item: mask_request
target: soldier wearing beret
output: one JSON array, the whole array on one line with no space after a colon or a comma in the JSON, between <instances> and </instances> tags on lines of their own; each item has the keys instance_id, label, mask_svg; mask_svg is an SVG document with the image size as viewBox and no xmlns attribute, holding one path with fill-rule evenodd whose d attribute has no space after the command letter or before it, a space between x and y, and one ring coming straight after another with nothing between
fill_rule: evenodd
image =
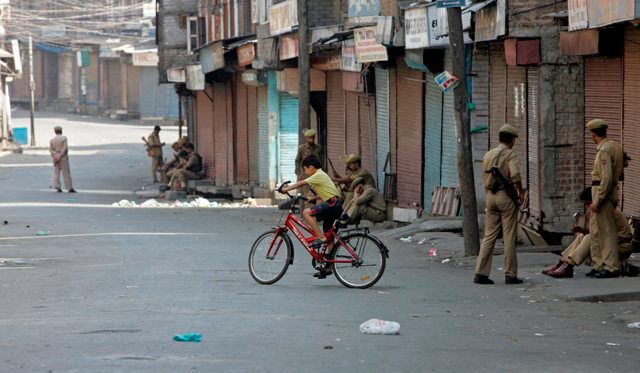
<instances>
[{"instance_id":1,"label":"soldier wearing beret","mask_svg":"<svg viewBox=\"0 0 640 373\"><path fill-rule=\"evenodd\" d=\"M334 170L332 179L337 183L342 185L341 188L345 205L348 204L353 195L353 189L352 184L355 179L359 177L363 178L365 184L370 186L376 188L375 180L372 174L366 169L362 168L361 157L355 154L350 154L340 158L342 162L346 164L346 171L344 177L340 175Z\"/></svg>"},{"instance_id":2,"label":"soldier wearing beret","mask_svg":"<svg viewBox=\"0 0 640 373\"><path fill-rule=\"evenodd\" d=\"M501 127L499 133L499 145L485 154L483 158L483 165L484 173L483 182L486 193L485 226L485 232L477 262L474 280L475 284L493 284L489 277L495 243L501 229L503 233L505 264L505 284L518 284L523 282L517 276L517 261L516 250L518 221L517 216L518 209L513 199L509 197L503 187L497 185L498 181L489 170L493 167L498 167L503 175L513 183L521 198L524 194L516 154L513 148L518 135L514 127L507 124Z\"/></svg>"},{"instance_id":3,"label":"soldier wearing beret","mask_svg":"<svg viewBox=\"0 0 640 373\"><path fill-rule=\"evenodd\" d=\"M375 223L379 223L384 221L386 217L386 202L384 198L374 187L366 184L364 177L358 177L352 182L351 187L354 191L353 198L344 207L344 213L341 217L341 223L346 224L357 220L361 218Z\"/></svg>"},{"instance_id":4,"label":"soldier wearing beret","mask_svg":"<svg viewBox=\"0 0 640 373\"><path fill-rule=\"evenodd\" d=\"M322 147L315 143L316 132L312 129L308 129L304 131L304 136L307 142L299 146L298 152L295 161L295 170L297 177L297 181L302 180L306 178L302 165L302 161L308 156L314 154L318 159L322 159L321 153L322 151Z\"/></svg>"},{"instance_id":5,"label":"soldier wearing beret","mask_svg":"<svg viewBox=\"0 0 640 373\"><path fill-rule=\"evenodd\" d=\"M586 127L591 133L592 138L596 145L597 152L592 171L592 195L593 199L590 209L592 217L589 222L589 226L591 238L590 251L594 269L586 275L598 278L610 278L619 276L620 265L617 232L615 221L615 210L618 199L617 181L620 180L624 164L622 148L619 144L607 138L607 123L601 119L596 119L589 122Z\"/></svg>"},{"instance_id":6,"label":"soldier wearing beret","mask_svg":"<svg viewBox=\"0 0 640 373\"><path fill-rule=\"evenodd\" d=\"M56 136L50 140L50 144L49 151L53 161L54 170L53 171L53 186L59 194L62 192L60 180L60 172L63 176L65 185L69 193L76 193L75 189L73 188L69 162L68 152L67 137L62 134L62 127L58 126L54 127L54 129Z\"/></svg>"}]
</instances>

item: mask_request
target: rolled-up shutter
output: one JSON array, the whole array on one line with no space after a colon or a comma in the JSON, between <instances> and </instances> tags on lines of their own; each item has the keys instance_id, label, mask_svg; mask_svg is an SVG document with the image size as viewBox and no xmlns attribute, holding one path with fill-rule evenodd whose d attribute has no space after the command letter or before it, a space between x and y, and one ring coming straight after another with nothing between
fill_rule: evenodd
<instances>
[{"instance_id":1,"label":"rolled-up shutter","mask_svg":"<svg viewBox=\"0 0 640 373\"><path fill-rule=\"evenodd\" d=\"M490 148L497 146L499 142L499 130L501 126L505 124L507 108L506 100L507 72L506 64L504 54L504 50L502 42L497 42L490 45L490 72L489 93L490 97L489 124L489 128Z\"/></svg>"},{"instance_id":2,"label":"rolled-up shutter","mask_svg":"<svg viewBox=\"0 0 640 373\"><path fill-rule=\"evenodd\" d=\"M585 123L595 119L604 119L608 124L608 137L616 141L621 142L623 95L623 70L621 57L585 57ZM596 146L589 131L585 129L585 186L591 186L591 174L596 152Z\"/></svg>"},{"instance_id":3,"label":"rolled-up shutter","mask_svg":"<svg viewBox=\"0 0 640 373\"><path fill-rule=\"evenodd\" d=\"M297 155L298 143L298 108L299 100L286 93L280 93L279 102L280 117L279 134L279 178L278 182L281 183L285 181L296 181L295 166L295 159Z\"/></svg>"},{"instance_id":4,"label":"rolled-up shutter","mask_svg":"<svg viewBox=\"0 0 640 373\"><path fill-rule=\"evenodd\" d=\"M258 149L258 91L257 87L247 86L247 100L248 122L248 145L249 167L249 181L254 185L258 184L259 180L258 175L258 164L259 160Z\"/></svg>"},{"instance_id":5,"label":"rolled-up shutter","mask_svg":"<svg viewBox=\"0 0 640 373\"><path fill-rule=\"evenodd\" d=\"M378 189L382 190L384 183L384 165L390 150L389 127L390 123L389 110L389 70L376 68L375 72L376 84L376 135L377 141L376 154L378 167L377 168L378 177L377 182Z\"/></svg>"},{"instance_id":6,"label":"rolled-up shutter","mask_svg":"<svg viewBox=\"0 0 640 373\"><path fill-rule=\"evenodd\" d=\"M326 154L336 168L339 173L344 172L340 166L339 157L346 153L345 104L345 92L342 88L342 71L327 71L327 145Z\"/></svg>"},{"instance_id":7,"label":"rolled-up shutter","mask_svg":"<svg viewBox=\"0 0 640 373\"><path fill-rule=\"evenodd\" d=\"M360 109L359 111L360 99L360 93L347 91L346 96L346 153L351 154L359 154L360 150L359 141L360 141L359 130L360 125L359 121Z\"/></svg>"},{"instance_id":8,"label":"rolled-up shutter","mask_svg":"<svg viewBox=\"0 0 640 373\"><path fill-rule=\"evenodd\" d=\"M227 122L228 118L227 105L227 90L226 83L222 82L216 82L213 87L214 109L213 118L214 116L214 162L215 168L213 177L216 185L223 186L227 186L229 181L228 174L228 139Z\"/></svg>"},{"instance_id":9,"label":"rolled-up shutter","mask_svg":"<svg viewBox=\"0 0 640 373\"><path fill-rule=\"evenodd\" d=\"M397 66L397 90L398 94L397 107L397 193L399 207L415 207L422 206L423 201L422 194L422 184L423 178L422 174L423 134L423 72L409 69L403 60L399 60Z\"/></svg>"},{"instance_id":10,"label":"rolled-up shutter","mask_svg":"<svg viewBox=\"0 0 640 373\"><path fill-rule=\"evenodd\" d=\"M268 97L267 86L258 87L258 171L260 186L265 187L269 187L269 120Z\"/></svg>"},{"instance_id":11,"label":"rolled-up shutter","mask_svg":"<svg viewBox=\"0 0 640 373\"><path fill-rule=\"evenodd\" d=\"M640 116L640 95L638 91L640 87L640 30L634 29L627 31L625 35L624 74L624 113L623 136L623 146L624 150L632 159L629 166L624 170L625 178L623 185L623 202L622 207L624 212L629 215L640 215L640 127L638 123Z\"/></svg>"},{"instance_id":12,"label":"rolled-up shutter","mask_svg":"<svg viewBox=\"0 0 640 373\"><path fill-rule=\"evenodd\" d=\"M425 105L425 141L424 139L425 155L424 190L424 205L425 211L430 211L432 194L435 188L441 184L442 145L442 109L443 99L441 90L434 80L434 75L428 71L425 75L426 84Z\"/></svg>"},{"instance_id":13,"label":"rolled-up shutter","mask_svg":"<svg viewBox=\"0 0 640 373\"><path fill-rule=\"evenodd\" d=\"M526 178L528 165L527 158L527 150L526 103L527 105L526 97L527 93L526 88L526 67L507 66L507 85L506 89L507 105L507 115L505 123L514 126L518 133L518 137L514 149L519 161L519 167L522 178L522 183L524 188L528 187Z\"/></svg>"}]
</instances>

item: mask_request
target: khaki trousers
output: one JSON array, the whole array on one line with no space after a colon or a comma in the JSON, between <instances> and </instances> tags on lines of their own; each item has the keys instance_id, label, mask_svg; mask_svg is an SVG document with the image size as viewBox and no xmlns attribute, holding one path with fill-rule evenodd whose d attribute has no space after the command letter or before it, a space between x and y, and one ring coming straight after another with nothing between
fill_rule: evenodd
<instances>
[{"instance_id":1,"label":"khaki trousers","mask_svg":"<svg viewBox=\"0 0 640 373\"><path fill-rule=\"evenodd\" d=\"M568 247L562 253L562 259L563 261L572 265L577 266L581 265L586 259L590 257L590 250L591 240L589 234L585 235L580 233L576 237Z\"/></svg>"},{"instance_id":2,"label":"khaki trousers","mask_svg":"<svg viewBox=\"0 0 640 373\"><path fill-rule=\"evenodd\" d=\"M617 231L614 214L615 208L611 201L607 199L600 207L598 212L594 214L589 223L590 235L591 236L590 253L594 268L598 270L606 269L610 271L618 271L620 268Z\"/></svg>"},{"instance_id":3,"label":"khaki trousers","mask_svg":"<svg viewBox=\"0 0 640 373\"><path fill-rule=\"evenodd\" d=\"M163 163L163 161L161 156L153 156L155 157L151 157L151 169L153 183L158 181L157 176L158 169Z\"/></svg>"},{"instance_id":4,"label":"khaki trousers","mask_svg":"<svg viewBox=\"0 0 640 373\"><path fill-rule=\"evenodd\" d=\"M198 175L195 173L188 170L182 169L174 169L167 174L171 176L169 185L173 186L175 182L176 183L180 183L181 188L186 188L186 180L193 180L198 179Z\"/></svg>"},{"instance_id":5,"label":"khaki trousers","mask_svg":"<svg viewBox=\"0 0 640 373\"><path fill-rule=\"evenodd\" d=\"M486 199L486 205L485 232L477 262L476 269L476 274L487 276L490 274L494 249L496 241L501 228L503 232L504 251L505 261L504 267L506 276L513 277L517 277L517 258L516 254L517 234L518 221L517 220L517 208L514 202L507 195L504 190L500 190L495 194L487 190Z\"/></svg>"},{"instance_id":6,"label":"khaki trousers","mask_svg":"<svg viewBox=\"0 0 640 373\"><path fill-rule=\"evenodd\" d=\"M345 212L350 218L353 221L360 217L362 219L367 220L374 223L379 223L384 221L386 217L386 213L382 211L368 206L364 204L363 205L359 205L355 203L351 203L347 208Z\"/></svg>"},{"instance_id":7,"label":"khaki trousers","mask_svg":"<svg viewBox=\"0 0 640 373\"><path fill-rule=\"evenodd\" d=\"M61 172L64 179L64 183L67 190L73 189L72 180L70 173L70 169L69 160L68 156L61 158L59 162L54 162L53 179L53 187L57 189L61 189L60 176Z\"/></svg>"}]
</instances>

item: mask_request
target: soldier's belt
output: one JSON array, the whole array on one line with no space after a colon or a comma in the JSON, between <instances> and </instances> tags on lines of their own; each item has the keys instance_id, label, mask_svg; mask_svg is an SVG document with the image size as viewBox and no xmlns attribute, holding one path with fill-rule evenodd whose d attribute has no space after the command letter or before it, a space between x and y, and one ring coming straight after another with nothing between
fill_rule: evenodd
<instances>
[{"instance_id":1,"label":"soldier's belt","mask_svg":"<svg viewBox=\"0 0 640 373\"><path fill-rule=\"evenodd\" d=\"M594 186L599 186L601 185L601 181L599 180L594 180L591 185ZM613 186L617 186L617 182L613 182L612 184Z\"/></svg>"}]
</instances>

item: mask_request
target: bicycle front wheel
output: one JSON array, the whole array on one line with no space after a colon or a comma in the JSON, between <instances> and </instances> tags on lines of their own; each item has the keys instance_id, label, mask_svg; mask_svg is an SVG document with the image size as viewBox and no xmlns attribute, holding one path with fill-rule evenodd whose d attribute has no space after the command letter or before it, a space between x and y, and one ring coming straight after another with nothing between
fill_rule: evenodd
<instances>
[{"instance_id":1,"label":"bicycle front wheel","mask_svg":"<svg viewBox=\"0 0 640 373\"><path fill-rule=\"evenodd\" d=\"M386 256L384 247L381 247L375 240L365 233L353 233L342 238L343 244L338 242L332 251L332 259L337 260L333 264L333 272L340 283L350 288L357 288L362 289L367 288L375 284L383 275L386 265Z\"/></svg>"},{"instance_id":2,"label":"bicycle front wheel","mask_svg":"<svg viewBox=\"0 0 640 373\"><path fill-rule=\"evenodd\" d=\"M275 229L261 235L254 243L251 249L248 262L250 274L257 283L264 284L272 284L280 280L287 270L291 260L293 247L289 237L283 232L278 233Z\"/></svg>"}]
</instances>

